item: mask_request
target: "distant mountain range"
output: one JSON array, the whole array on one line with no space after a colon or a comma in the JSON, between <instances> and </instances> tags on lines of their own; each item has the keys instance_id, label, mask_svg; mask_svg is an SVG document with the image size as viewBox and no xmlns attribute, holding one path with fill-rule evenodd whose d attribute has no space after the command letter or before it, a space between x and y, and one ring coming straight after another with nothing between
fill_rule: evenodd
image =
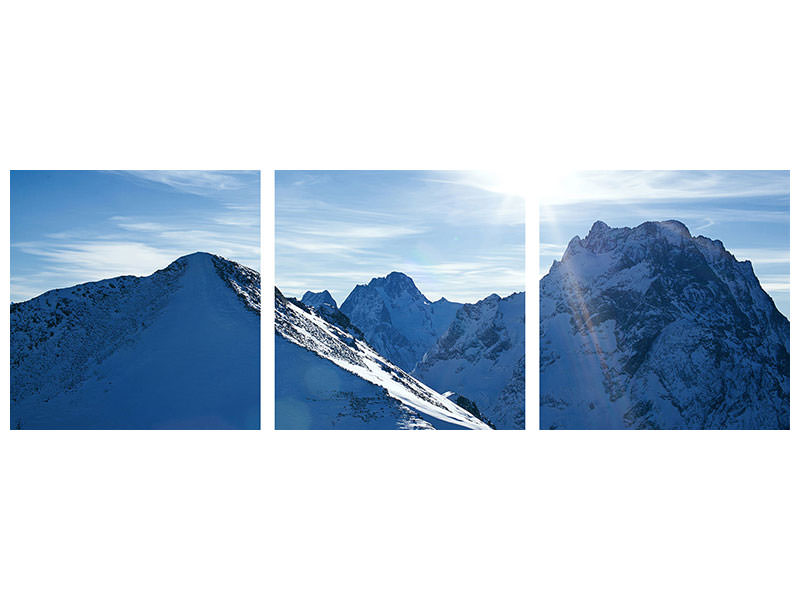
<instances>
[{"instance_id":1,"label":"distant mountain range","mask_svg":"<svg viewBox=\"0 0 800 600\"><path fill-rule=\"evenodd\" d=\"M394 272L354 288L339 309L328 291L304 293L301 301L286 298L276 289L276 426L280 428L486 428L524 428L524 292L502 299L494 294L475 304L463 304L441 299L433 303L420 292L411 278L402 273ZM449 418L442 418L443 409Z\"/></svg>"},{"instance_id":2,"label":"distant mountain range","mask_svg":"<svg viewBox=\"0 0 800 600\"><path fill-rule=\"evenodd\" d=\"M197 253L182 257L148 277L123 276L47 292L31 300L11 305L11 428L150 429L260 428L260 276L256 271L212 254Z\"/></svg>"},{"instance_id":3,"label":"distant mountain range","mask_svg":"<svg viewBox=\"0 0 800 600\"><path fill-rule=\"evenodd\" d=\"M541 428L604 429L641 428L741 429L785 429L789 427L789 323L761 287L749 261L738 261L719 241L700 236L693 237L685 225L677 221L647 222L633 228L611 228L598 220L585 238L573 237L563 256L540 281L540 420Z\"/></svg>"}]
</instances>

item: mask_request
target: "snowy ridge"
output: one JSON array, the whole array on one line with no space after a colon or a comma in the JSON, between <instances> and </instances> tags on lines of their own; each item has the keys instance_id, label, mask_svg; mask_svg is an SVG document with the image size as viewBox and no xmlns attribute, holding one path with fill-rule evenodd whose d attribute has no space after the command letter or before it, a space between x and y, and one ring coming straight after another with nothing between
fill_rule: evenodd
<instances>
[{"instance_id":1,"label":"snowy ridge","mask_svg":"<svg viewBox=\"0 0 800 600\"><path fill-rule=\"evenodd\" d=\"M10 309L11 351L11 393L12 411L34 399L46 403L65 390L70 390L83 380L90 362L101 362L118 348L129 343L136 334L149 325L164 306L186 264L177 260L149 277L123 276L49 291L28 301L12 304ZM22 425L12 417L12 427Z\"/></svg>"},{"instance_id":2,"label":"snowy ridge","mask_svg":"<svg viewBox=\"0 0 800 600\"><path fill-rule=\"evenodd\" d=\"M290 361L282 362L282 355L290 351L295 361L309 360L308 352L325 361L315 360L314 368L327 370L320 378L335 377L338 385L342 377L330 368L331 363L356 378L347 377L347 390L338 392L342 394L350 393L350 400L367 401L375 404L382 401L380 410L386 412L386 397L393 400L387 405L395 411L402 407L402 414L394 414L399 428L437 428L441 425L472 429L490 429L487 425L445 397L415 379L380 355L364 341L332 324L315 311L292 299L287 299L276 288L275 313L275 328L280 340L276 344L277 361L291 369ZM373 405L362 411L363 426L370 427L370 419L378 419ZM361 396L355 398L350 391L357 383L362 387ZM287 386L304 384L284 375L280 379L289 381ZM305 350L307 354L297 353L297 347ZM302 398L303 402L318 400L314 398ZM276 415L276 422L283 419L284 415ZM296 407L286 407L286 412ZM288 347L284 341L292 342Z\"/></svg>"},{"instance_id":3,"label":"snowy ridge","mask_svg":"<svg viewBox=\"0 0 800 600\"><path fill-rule=\"evenodd\" d=\"M11 305L11 427L28 428L259 428L259 334L260 278L256 272L208 253L197 253L180 258L148 277L124 276L47 292L31 300Z\"/></svg>"},{"instance_id":4,"label":"snowy ridge","mask_svg":"<svg viewBox=\"0 0 800 600\"><path fill-rule=\"evenodd\" d=\"M584 239L574 237L560 261L556 261L540 283L540 421L542 428L722 428L773 429L789 427L789 323L761 287L748 261L739 262L719 241L693 235L679 221L647 222L636 227L613 229L598 220Z\"/></svg>"},{"instance_id":5,"label":"snowy ridge","mask_svg":"<svg viewBox=\"0 0 800 600\"><path fill-rule=\"evenodd\" d=\"M495 426L501 429L524 429L524 344L525 292L501 298L495 293L474 304L465 304L460 308L446 331L427 352L411 374L435 389L453 390L473 401Z\"/></svg>"}]
</instances>

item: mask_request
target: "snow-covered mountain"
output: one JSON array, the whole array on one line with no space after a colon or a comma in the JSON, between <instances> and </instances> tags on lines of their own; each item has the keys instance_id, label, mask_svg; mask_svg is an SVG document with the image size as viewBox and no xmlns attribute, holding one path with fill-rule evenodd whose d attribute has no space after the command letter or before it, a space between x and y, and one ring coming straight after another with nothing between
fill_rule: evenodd
<instances>
[{"instance_id":1,"label":"snow-covered mountain","mask_svg":"<svg viewBox=\"0 0 800 600\"><path fill-rule=\"evenodd\" d=\"M338 308L337 303L331 295L328 290L324 290L321 292L306 291L302 297L301 302L307 306L317 308L326 304L334 308Z\"/></svg>"},{"instance_id":2,"label":"snow-covered mountain","mask_svg":"<svg viewBox=\"0 0 800 600\"><path fill-rule=\"evenodd\" d=\"M444 299L434 302L429 301L418 289L411 278L402 273L393 272L385 277L373 278L368 285L357 285L341 306L341 311L348 316L351 322L362 331L370 345L394 364L410 372L425 353L446 330L461 305Z\"/></svg>"},{"instance_id":3,"label":"snow-covered mountain","mask_svg":"<svg viewBox=\"0 0 800 600\"><path fill-rule=\"evenodd\" d=\"M249 428L258 429L260 418L260 274L246 267L211 254L197 253L182 257L148 277L124 276L48 292L31 300L11 305L11 428Z\"/></svg>"},{"instance_id":4,"label":"snow-covered mountain","mask_svg":"<svg viewBox=\"0 0 800 600\"><path fill-rule=\"evenodd\" d=\"M749 261L739 261L717 240L694 236L678 221L648 222L633 228L610 228L598 220L585 238L573 237L563 256L540 282L540 422L542 428L708 428L768 429L789 428L789 323L761 287Z\"/></svg>"},{"instance_id":5,"label":"snow-covered mountain","mask_svg":"<svg viewBox=\"0 0 800 600\"><path fill-rule=\"evenodd\" d=\"M292 298L285 298L276 287L275 294L276 366L275 421L277 429L489 429L487 425L454 402L413 378L381 355L363 340L331 323L319 312Z\"/></svg>"},{"instance_id":6,"label":"snow-covered mountain","mask_svg":"<svg viewBox=\"0 0 800 600\"><path fill-rule=\"evenodd\" d=\"M352 335L361 340L366 340L362 331L353 325L349 318L338 308L335 301L326 289L325 291L317 293L308 291L304 294L302 304L313 309L315 313L343 331Z\"/></svg>"},{"instance_id":7,"label":"snow-covered mountain","mask_svg":"<svg viewBox=\"0 0 800 600\"><path fill-rule=\"evenodd\" d=\"M474 304L465 304L460 308L446 331L427 352L411 374L436 390L457 392L476 404L480 411L499 429L524 429L524 371L525 341L524 337L525 293L516 293L503 299L495 293Z\"/></svg>"}]
</instances>

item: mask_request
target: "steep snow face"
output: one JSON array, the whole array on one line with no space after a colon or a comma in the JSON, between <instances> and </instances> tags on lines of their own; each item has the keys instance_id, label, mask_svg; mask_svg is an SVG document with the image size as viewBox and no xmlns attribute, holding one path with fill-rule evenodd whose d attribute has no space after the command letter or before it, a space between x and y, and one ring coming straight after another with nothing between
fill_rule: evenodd
<instances>
[{"instance_id":1,"label":"steep snow face","mask_svg":"<svg viewBox=\"0 0 800 600\"><path fill-rule=\"evenodd\" d=\"M363 333L367 340L379 353L404 370L411 371L424 354L445 331L461 305L442 299L432 304L417 288L411 278L401 273L393 272L385 277L372 279L368 285L357 285L340 308Z\"/></svg>"},{"instance_id":2,"label":"steep snow face","mask_svg":"<svg viewBox=\"0 0 800 600\"><path fill-rule=\"evenodd\" d=\"M260 277L255 271L213 255L198 253L181 258L149 277L125 276L48 292L35 299L11 305L11 428L258 428L260 404L259 383L260 357L259 337Z\"/></svg>"},{"instance_id":3,"label":"steep snow face","mask_svg":"<svg viewBox=\"0 0 800 600\"><path fill-rule=\"evenodd\" d=\"M504 298L494 294L474 304L466 304L461 307L447 330L424 356L411 374L435 389L455 391L473 401L498 429L524 429L524 365L525 343L524 335L525 293L516 293Z\"/></svg>"},{"instance_id":4,"label":"steep snow face","mask_svg":"<svg viewBox=\"0 0 800 600\"><path fill-rule=\"evenodd\" d=\"M205 253L196 253L178 260L191 261L195 256L201 265L207 257L210 257L216 271L237 295L248 309L260 315L261 303L261 289L260 274L256 271L245 266L218 256Z\"/></svg>"},{"instance_id":5,"label":"steep snow face","mask_svg":"<svg viewBox=\"0 0 800 600\"><path fill-rule=\"evenodd\" d=\"M701 236L692 237L685 225L676 221L648 222L637 227L613 229L597 221L585 239L572 239L560 262L556 261L540 283L540 423L542 428L721 428L772 429L789 427L789 323L760 286L749 261L738 262L720 243Z\"/></svg>"},{"instance_id":6,"label":"steep snow face","mask_svg":"<svg viewBox=\"0 0 800 600\"><path fill-rule=\"evenodd\" d=\"M337 303L328 291L329 290L324 290L321 292L316 292L306 291L301 300L302 303L309 307L318 308L323 305L328 305L335 309L338 308Z\"/></svg>"},{"instance_id":7,"label":"steep snow face","mask_svg":"<svg viewBox=\"0 0 800 600\"><path fill-rule=\"evenodd\" d=\"M436 429L445 428L488 429L487 425L468 412L407 374L380 355L364 341L341 329L298 301L284 297L277 288L275 293L276 365L276 427L283 429L294 428Z\"/></svg>"}]
</instances>

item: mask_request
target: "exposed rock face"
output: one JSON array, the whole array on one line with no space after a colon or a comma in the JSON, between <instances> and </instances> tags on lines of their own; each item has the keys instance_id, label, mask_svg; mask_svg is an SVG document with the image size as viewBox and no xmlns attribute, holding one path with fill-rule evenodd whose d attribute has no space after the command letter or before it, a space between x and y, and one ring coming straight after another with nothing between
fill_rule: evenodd
<instances>
[{"instance_id":1,"label":"exposed rock face","mask_svg":"<svg viewBox=\"0 0 800 600\"><path fill-rule=\"evenodd\" d=\"M540 282L540 423L542 428L708 428L781 429L789 427L789 323L761 287L749 261L737 261L719 241L693 235L679 221L647 222L633 228L611 228L598 220L585 238L573 238L563 256Z\"/></svg>"},{"instance_id":2,"label":"exposed rock face","mask_svg":"<svg viewBox=\"0 0 800 600\"><path fill-rule=\"evenodd\" d=\"M306 291L300 300L307 306L318 308L323 305L328 305L335 309L338 308L337 304L334 299L328 291L329 290L324 290L321 292L316 292Z\"/></svg>"},{"instance_id":3,"label":"exposed rock face","mask_svg":"<svg viewBox=\"0 0 800 600\"><path fill-rule=\"evenodd\" d=\"M411 278L399 272L393 272L385 277L373 278L369 284L356 286L341 306L341 311L348 316L351 322L363 332L367 340L379 353L409 373L425 353L446 330L461 305L444 299L432 303L419 291Z\"/></svg>"},{"instance_id":4,"label":"exposed rock face","mask_svg":"<svg viewBox=\"0 0 800 600\"><path fill-rule=\"evenodd\" d=\"M503 299L495 293L476 303L463 305L446 331L426 354L414 370L412 374L437 390L447 388L469 397L498 429L524 429L524 365L525 343L524 335L525 293L516 293Z\"/></svg>"}]
</instances>

